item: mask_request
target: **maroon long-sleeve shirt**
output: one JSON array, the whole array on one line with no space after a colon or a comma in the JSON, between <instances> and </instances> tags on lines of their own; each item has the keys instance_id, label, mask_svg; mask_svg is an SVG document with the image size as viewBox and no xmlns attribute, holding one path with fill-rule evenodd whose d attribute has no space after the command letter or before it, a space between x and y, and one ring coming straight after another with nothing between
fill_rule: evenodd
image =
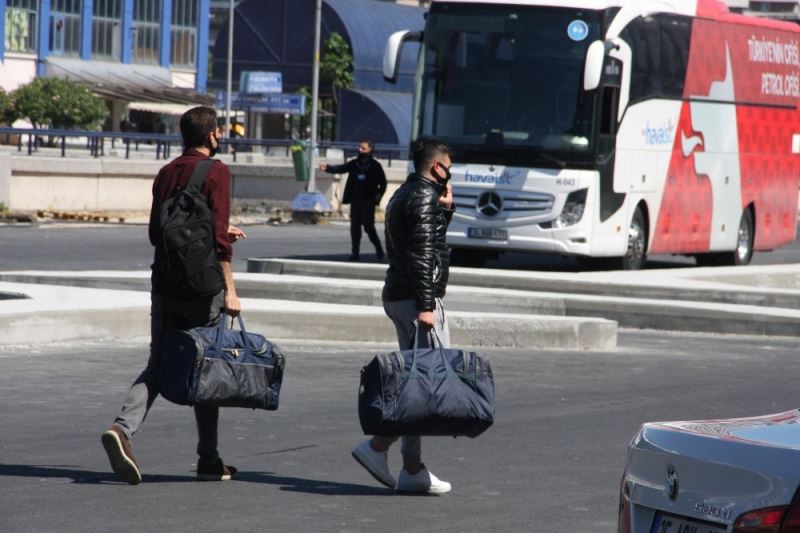
<instances>
[{"instance_id":1,"label":"maroon long-sleeve shirt","mask_svg":"<svg viewBox=\"0 0 800 533\"><path fill-rule=\"evenodd\" d=\"M218 259L222 262L230 262L232 258L232 245L228 236L230 208L231 176L228 167L220 161L216 161L209 170L201 189L202 193L207 197L214 219ZM175 194L178 187L186 187L196 165L209 157L198 151L190 149L161 169L155 179L152 190L153 200L150 216L149 229L149 237L151 244L156 245L159 231L157 219L161 204Z\"/></svg>"}]
</instances>

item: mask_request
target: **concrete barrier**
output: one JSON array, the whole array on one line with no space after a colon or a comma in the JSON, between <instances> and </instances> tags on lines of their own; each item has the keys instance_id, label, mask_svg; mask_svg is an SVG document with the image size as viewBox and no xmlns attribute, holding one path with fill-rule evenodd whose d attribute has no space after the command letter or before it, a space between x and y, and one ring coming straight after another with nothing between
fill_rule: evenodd
<instances>
[{"instance_id":1,"label":"concrete barrier","mask_svg":"<svg viewBox=\"0 0 800 533\"><path fill-rule=\"evenodd\" d=\"M4 153L0 153L0 204L4 204L8 208L10 205L11 177L11 158L10 154Z\"/></svg>"},{"instance_id":2,"label":"concrete barrier","mask_svg":"<svg viewBox=\"0 0 800 533\"><path fill-rule=\"evenodd\" d=\"M16 155L0 152L0 201L16 211L149 211L152 200L152 181L166 161L138 159L100 158L84 158ZM291 201L306 187L306 183L296 181L293 167L282 160L265 164L228 163L232 177L232 199L253 200ZM339 210L340 189L343 184L342 177L317 170L316 177L317 189L325 195L335 211ZM391 194L405 179L405 166L396 162L395 166L386 169L389 189L383 200L384 207Z\"/></svg>"}]
</instances>

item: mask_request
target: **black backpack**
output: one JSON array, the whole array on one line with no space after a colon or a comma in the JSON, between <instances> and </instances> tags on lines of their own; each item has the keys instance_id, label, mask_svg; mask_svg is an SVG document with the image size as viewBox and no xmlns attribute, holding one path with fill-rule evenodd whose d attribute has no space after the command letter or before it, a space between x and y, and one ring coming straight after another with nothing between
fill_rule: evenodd
<instances>
[{"instance_id":1,"label":"black backpack","mask_svg":"<svg viewBox=\"0 0 800 533\"><path fill-rule=\"evenodd\" d=\"M218 260L215 238L215 226L213 216L207 200L201 191L201 187L210 168L216 160L208 159L198 163L186 187L161 204L159 214L159 240L156 245L155 267L163 291L172 297L179 299L188 299L216 294L224 289L224 278Z\"/></svg>"}]
</instances>

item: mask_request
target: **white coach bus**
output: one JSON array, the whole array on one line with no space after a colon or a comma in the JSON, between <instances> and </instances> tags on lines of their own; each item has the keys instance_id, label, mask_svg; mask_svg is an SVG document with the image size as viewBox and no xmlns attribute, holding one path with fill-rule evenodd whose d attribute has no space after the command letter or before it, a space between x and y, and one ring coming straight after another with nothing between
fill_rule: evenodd
<instances>
[{"instance_id":1,"label":"white coach bus","mask_svg":"<svg viewBox=\"0 0 800 533\"><path fill-rule=\"evenodd\" d=\"M481 0L433 0L423 33L399 32L391 36L384 56L384 76L393 80L404 41L421 42L413 115L412 137L434 136L448 142L456 153L452 180L457 210L447 235L457 262L479 264L489 256L508 250L571 255L582 259L599 258L625 269L640 269L648 254L683 254L696 257L698 265L747 265L754 250L770 250L795 240L800 161L800 25L731 14L719 0Z\"/></svg>"}]
</instances>

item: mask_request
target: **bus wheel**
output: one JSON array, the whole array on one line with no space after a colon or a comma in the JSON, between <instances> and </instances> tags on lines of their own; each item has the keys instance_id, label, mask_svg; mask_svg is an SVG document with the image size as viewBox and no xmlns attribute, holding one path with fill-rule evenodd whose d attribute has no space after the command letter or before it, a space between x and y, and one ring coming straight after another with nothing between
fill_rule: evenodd
<instances>
[{"instance_id":1,"label":"bus wheel","mask_svg":"<svg viewBox=\"0 0 800 533\"><path fill-rule=\"evenodd\" d=\"M632 218L628 233L628 246L626 254L619 260L619 265L622 270L638 270L642 268L646 258L647 236L647 230L644 216L640 208L637 207Z\"/></svg>"},{"instance_id":2,"label":"bus wheel","mask_svg":"<svg viewBox=\"0 0 800 533\"><path fill-rule=\"evenodd\" d=\"M754 233L752 213L749 209L745 209L740 220L737 239L737 245L735 250L731 252L722 252L699 254L694 255L698 266L732 266L745 265L749 264L752 258L753 251Z\"/></svg>"},{"instance_id":3,"label":"bus wheel","mask_svg":"<svg viewBox=\"0 0 800 533\"><path fill-rule=\"evenodd\" d=\"M742 214L738 230L737 242L736 249L731 252L723 252L718 255L718 264L722 266L731 266L746 265L750 263L753 254L754 232L754 227L751 209L745 209Z\"/></svg>"},{"instance_id":4,"label":"bus wheel","mask_svg":"<svg viewBox=\"0 0 800 533\"><path fill-rule=\"evenodd\" d=\"M475 267L482 267L489 258L489 252L475 249L463 248L452 248L450 252L450 265L454 266Z\"/></svg>"}]
</instances>

